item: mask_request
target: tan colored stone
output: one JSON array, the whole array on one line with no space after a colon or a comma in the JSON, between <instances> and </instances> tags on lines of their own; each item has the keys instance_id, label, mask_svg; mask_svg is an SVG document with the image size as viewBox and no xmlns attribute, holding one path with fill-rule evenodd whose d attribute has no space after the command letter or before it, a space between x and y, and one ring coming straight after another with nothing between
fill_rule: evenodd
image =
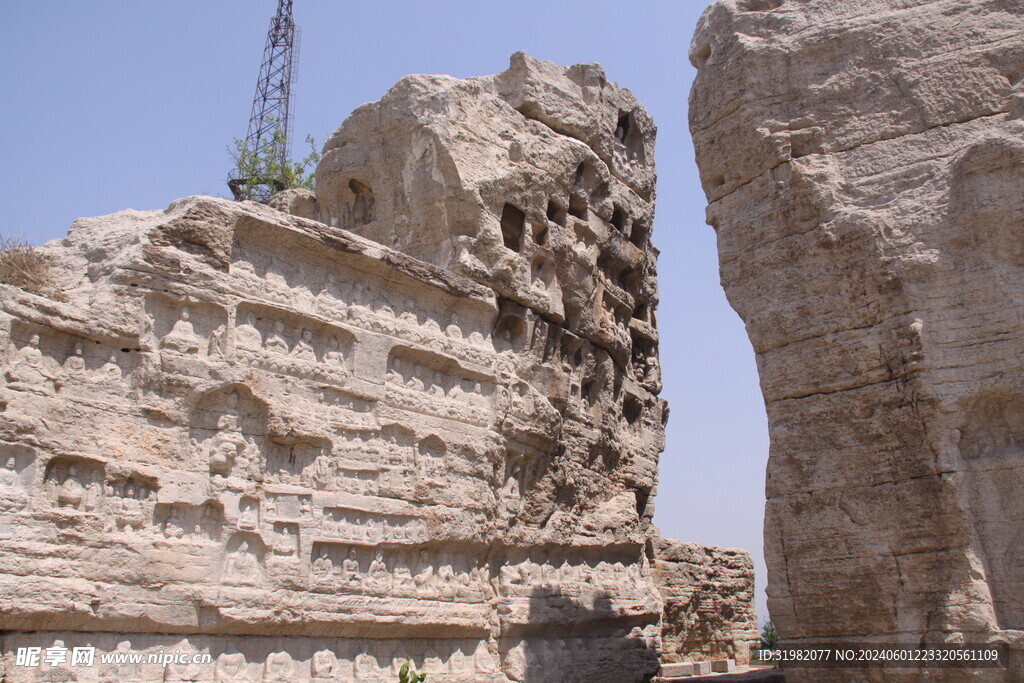
<instances>
[{"instance_id":1,"label":"tan colored stone","mask_svg":"<svg viewBox=\"0 0 1024 683\"><path fill-rule=\"evenodd\" d=\"M566 324L572 332L601 347L622 368L637 354L640 362L630 379L656 386L660 380L657 368L646 362L650 343L656 340L651 314L657 304L656 262L649 240L653 217L654 167L653 163L654 123L630 93L609 82L599 65L589 64L563 68L516 52L506 73L464 80L443 76L406 76L379 101L362 106L327 140L316 174L316 204L321 222L349 230L490 286L510 310L523 306L552 325Z\"/></svg>"},{"instance_id":2,"label":"tan colored stone","mask_svg":"<svg viewBox=\"0 0 1024 683\"><path fill-rule=\"evenodd\" d=\"M653 123L631 94L609 82L596 64L561 68L517 53L506 73L468 81L423 75L402 79L380 102L362 106L328 141L315 192L288 191L264 206L199 197L180 199L161 211L128 211L74 222L66 239L46 245L66 301L55 301L0 285L0 643L7 680L96 680L164 680L391 681L406 658L437 681L512 681L641 680L657 671L663 607L648 554L658 455L664 444L665 403L659 397L656 249L648 242L654 192ZM200 661L70 670L16 667L17 648L57 644L115 652L209 654Z\"/></svg>"},{"instance_id":3,"label":"tan colored stone","mask_svg":"<svg viewBox=\"0 0 1024 683\"><path fill-rule=\"evenodd\" d=\"M757 619L754 604L754 569L750 554L742 550L716 548L658 538L654 542L654 579L663 600L662 655L663 666L670 663L728 658L745 666L749 661L749 650L759 642Z\"/></svg>"},{"instance_id":4,"label":"tan colored stone","mask_svg":"<svg viewBox=\"0 0 1024 683\"><path fill-rule=\"evenodd\" d=\"M1020 491L1024 450L1022 297L1021 220L1024 203L1024 15L1019 1L897 0L719 0L701 18L689 55L699 70L691 97L690 122L708 205L708 221L717 230L722 280L730 301L744 320L757 357L771 434L765 527L769 610L785 642L945 642L1007 640L1019 652L1024 624ZM905 680L1020 677L1020 672L921 671L900 671ZM848 680L866 673L791 670L792 680Z\"/></svg>"}]
</instances>

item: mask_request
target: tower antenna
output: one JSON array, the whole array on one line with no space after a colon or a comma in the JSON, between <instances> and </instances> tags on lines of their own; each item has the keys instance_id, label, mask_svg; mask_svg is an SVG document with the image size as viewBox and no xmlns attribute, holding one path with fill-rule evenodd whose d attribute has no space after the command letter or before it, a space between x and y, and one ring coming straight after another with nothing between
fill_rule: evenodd
<instances>
[{"instance_id":1,"label":"tower antenna","mask_svg":"<svg viewBox=\"0 0 1024 683\"><path fill-rule=\"evenodd\" d=\"M289 165L292 121L290 106L291 89L297 74L298 33L292 17L293 0L278 0L276 12L270 24L246 136L243 147L239 146L236 157L237 167L229 174L228 185L237 201L249 199L264 202L275 192L285 189L280 172Z\"/></svg>"}]
</instances>

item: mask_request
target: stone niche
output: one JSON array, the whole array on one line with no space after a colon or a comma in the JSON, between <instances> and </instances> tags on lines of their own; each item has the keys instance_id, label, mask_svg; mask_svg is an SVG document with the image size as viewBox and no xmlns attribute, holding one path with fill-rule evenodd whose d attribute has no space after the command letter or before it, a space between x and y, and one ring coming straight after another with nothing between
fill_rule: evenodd
<instances>
[{"instance_id":1,"label":"stone niche","mask_svg":"<svg viewBox=\"0 0 1024 683\"><path fill-rule=\"evenodd\" d=\"M0 284L0 530L0 644L5 680L155 680L391 681L406 658L436 681L641 681L658 671L663 622L650 527L667 406L659 397L656 250L651 243L654 126L640 105L593 64L562 68L517 53L504 74L464 81L438 76L404 77L381 101L360 108L327 142L315 194L292 191L265 206L192 196L158 210L76 220L66 239L46 245L67 301L51 301ZM126 664L71 671L66 664L16 667L17 647L58 644L110 652L177 650L201 656L185 665Z\"/></svg>"},{"instance_id":2,"label":"stone niche","mask_svg":"<svg viewBox=\"0 0 1024 683\"><path fill-rule=\"evenodd\" d=\"M1024 482L1024 370L1022 218L1024 209L1024 14L1019 2L777 0L771 3L718 0L705 11L689 54L698 71L691 97L690 122L711 224L717 231L722 280L731 303L743 319L755 352L771 435L765 528L769 612L785 642L1006 642L1011 647L1010 671L902 670L901 680L1021 679L1024 648L1024 510L1019 493ZM791 680L887 679L889 672L792 670Z\"/></svg>"}]
</instances>

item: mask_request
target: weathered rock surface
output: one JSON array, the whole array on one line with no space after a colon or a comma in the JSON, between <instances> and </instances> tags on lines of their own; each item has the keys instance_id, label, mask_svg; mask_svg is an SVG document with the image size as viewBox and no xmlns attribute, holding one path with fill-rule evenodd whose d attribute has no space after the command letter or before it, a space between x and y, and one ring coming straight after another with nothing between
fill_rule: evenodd
<instances>
[{"instance_id":1,"label":"weathered rock surface","mask_svg":"<svg viewBox=\"0 0 1024 683\"><path fill-rule=\"evenodd\" d=\"M784 639L938 642L1006 640L1015 648L1014 677L1022 676L1020 652L1024 644L1024 502L1024 368L1024 222L1024 4L1014 0L805 0L720 0L702 18L689 53L699 72L691 96L690 121L708 205L708 221L718 232L722 281L732 304L744 320L757 357L771 434L765 528L770 613Z\"/></svg>"},{"instance_id":2,"label":"weathered rock surface","mask_svg":"<svg viewBox=\"0 0 1024 683\"><path fill-rule=\"evenodd\" d=\"M310 215L327 224L341 227L490 286L502 300L503 310L526 308L547 326L561 326L598 347L620 368L632 367L626 378L656 388L660 381L652 349L657 337L651 313L657 304L656 252L649 242L654 206L654 123L630 93L608 82L602 69L593 63L564 68L516 53L508 71L494 76L461 80L445 76L408 76L399 81L381 100L360 107L327 141L317 174L315 206Z\"/></svg>"},{"instance_id":3,"label":"weathered rock surface","mask_svg":"<svg viewBox=\"0 0 1024 683\"><path fill-rule=\"evenodd\" d=\"M315 192L289 191L265 206L199 197L183 198L162 211L131 211L74 222L66 239L46 245L64 299L58 302L0 284L0 619L6 680L67 680L67 662L17 667L13 654L23 646L97 647L100 652L180 652L210 655L210 662L78 667L77 680L391 681L407 656L434 681L634 681L657 671L663 605L654 581L651 516L667 406L658 396L656 251L648 240L653 208L653 125L641 106L592 64L562 69L518 54L508 72L484 79L408 76L377 103L363 106L329 139Z\"/></svg>"},{"instance_id":4,"label":"weathered rock surface","mask_svg":"<svg viewBox=\"0 0 1024 683\"><path fill-rule=\"evenodd\" d=\"M699 661L732 660L741 666L749 663L750 649L759 643L759 631L754 605L754 568L750 554L741 550L711 547L657 538L654 542L655 555L654 578L663 600L662 661L666 663Z\"/></svg>"}]
</instances>

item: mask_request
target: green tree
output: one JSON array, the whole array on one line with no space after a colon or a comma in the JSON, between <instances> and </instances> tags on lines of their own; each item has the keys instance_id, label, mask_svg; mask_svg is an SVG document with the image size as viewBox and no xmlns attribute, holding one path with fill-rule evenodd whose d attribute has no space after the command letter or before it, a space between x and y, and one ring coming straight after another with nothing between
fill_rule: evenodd
<instances>
[{"instance_id":1,"label":"green tree","mask_svg":"<svg viewBox=\"0 0 1024 683\"><path fill-rule=\"evenodd\" d=\"M763 624L761 634L761 649L772 650L777 649L780 641L779 635L772 621L768 620Z\"/></svg>"},{"instance_id":2,"label":"green tree","mask_svg":"<svg viewBox=\"0 0 1024 683\"><path fill-rule=\"evenodd\" d=\"M402 666L399 673L399 683L421 683L426 680L426 674L417 674L410 662L411 661L407 660Z\"/></svg>"},{"instance_id":3,"label":"green tree","mask_svg":"<svg viewBox=\"0 0 1024 683\"><path fill-rule=\"evenodd\" d=\"M245 139L239 138L234 139L234 149L228 149L235 166L229 179L229 185L236 199L266 202L274 193L293 188L313 189L314 176L313 171L320 158L314 138L308 134L305 140L310 146L310 153L300 161L288 161L282 153L286 146L286 131L277 124L270 136L264 136L255 150L249 148Z\"/></svg>"}]
</instances>

